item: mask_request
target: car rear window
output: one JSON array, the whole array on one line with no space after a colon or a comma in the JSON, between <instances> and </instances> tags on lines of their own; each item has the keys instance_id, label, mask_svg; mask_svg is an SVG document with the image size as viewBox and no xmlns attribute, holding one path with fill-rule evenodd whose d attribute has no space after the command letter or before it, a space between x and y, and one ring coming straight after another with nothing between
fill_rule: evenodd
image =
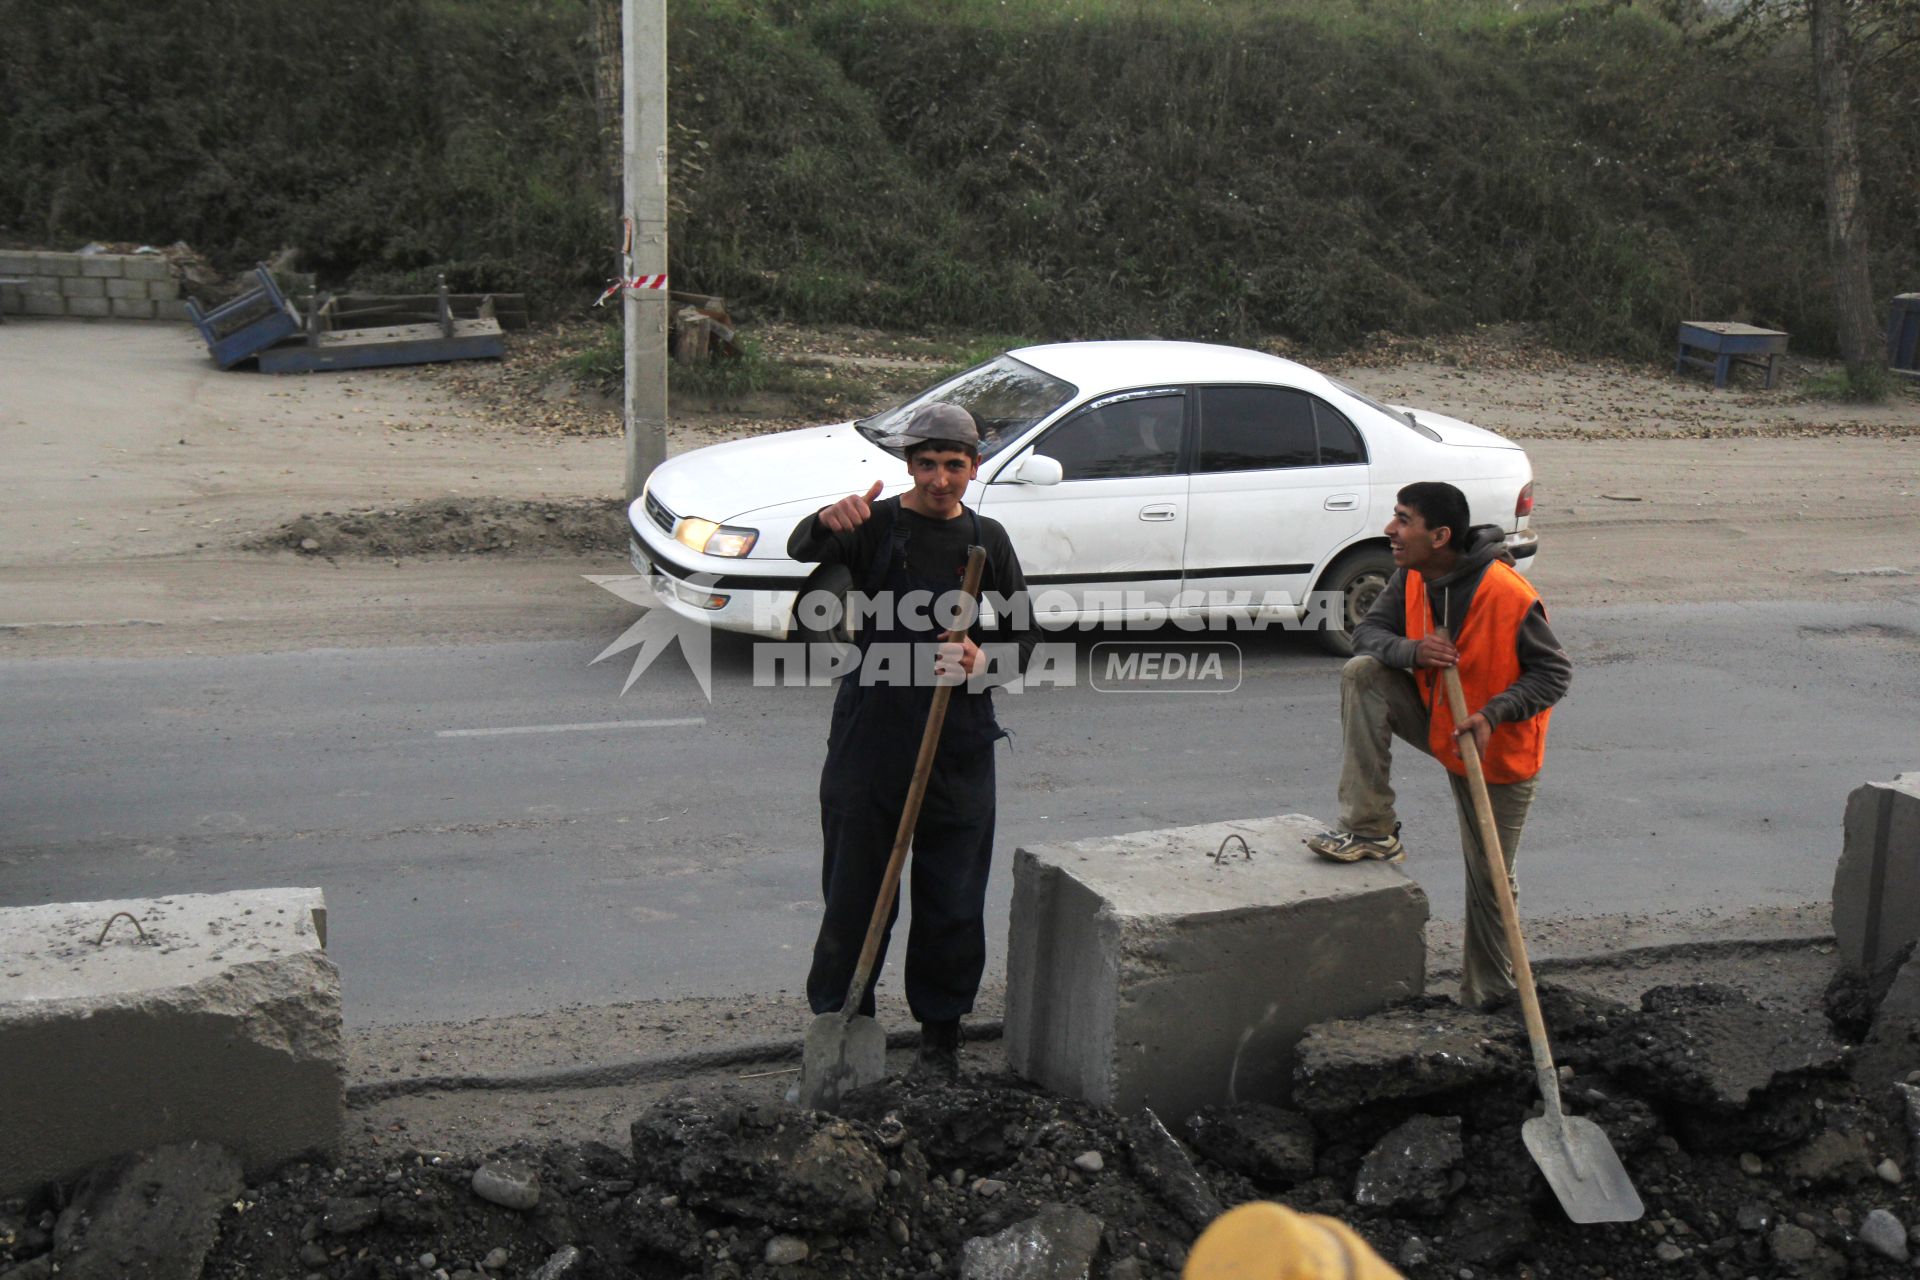
<instances>
[{"instance_id":1,"label":"car rear window","mask_svg":"<svg viewBox=\"0 0 1920 1280\"><path fill-rule=\"evenodd\" d=\"M1319 461L1322 466L1360 464L1367 461L1364 443L1347 417L1322 399L1312 397L1319 448Z\"/></svg>"}]
</instances>

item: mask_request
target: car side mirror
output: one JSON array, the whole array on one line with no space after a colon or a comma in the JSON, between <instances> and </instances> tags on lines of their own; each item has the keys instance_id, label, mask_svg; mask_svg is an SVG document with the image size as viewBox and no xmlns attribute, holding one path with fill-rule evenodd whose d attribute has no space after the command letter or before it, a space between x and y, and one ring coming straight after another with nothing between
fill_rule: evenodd
<instances>
[{"instance_id":1,"label":"car side mirror","mask_svg":"<svg viewBox=\"0 0 1920 1280\"><path fill-rule=\"evenodd\" d=\"M1043 486L1048 486L1060 484L1065 476L1063 466L1057 459L1032 452L1017 464L1010 477L1015 483Z\"/></svg>"}]
</instances>

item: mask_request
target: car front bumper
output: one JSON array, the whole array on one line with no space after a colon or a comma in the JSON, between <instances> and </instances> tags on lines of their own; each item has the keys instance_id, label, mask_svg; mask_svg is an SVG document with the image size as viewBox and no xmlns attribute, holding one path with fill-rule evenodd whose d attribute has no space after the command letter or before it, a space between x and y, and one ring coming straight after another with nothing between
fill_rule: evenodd
<instances>
[{"instance_id":1,"label":"car front bumper","mask_svg":"<svg viewBox=\"0 0 1920 1280\"><path fill-rule=\"evenodd\" d=\"M717 629L784 639L802 577L766 574L716 574L692 569L647 546L629 534L629 567L646 579L658 603L681 615Z\"/></svg>"}]
</instances>

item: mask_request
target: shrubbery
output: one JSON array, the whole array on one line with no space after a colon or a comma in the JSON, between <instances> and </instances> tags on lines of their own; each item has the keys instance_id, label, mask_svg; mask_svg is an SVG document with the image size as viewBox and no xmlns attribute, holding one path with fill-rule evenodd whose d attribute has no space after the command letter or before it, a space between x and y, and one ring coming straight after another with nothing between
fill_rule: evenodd
<instances>
[{"instance_id":1,"label":"shrubbery","mask_svg":"<svg viewBox=\"0 0 1920 1280\"><path fill-rule=\"evenodd\" d=\"M1793 330L1797 350L1831 349L1833 337L1806 53L1722 49L1631 6L1351 1L1337 5L849 0L676 0L670 17L675 282L801 320L995 329L1058 336L1141 335L1344 344L1373 331L1432 332L1480 322L1531 321L1576 349L1654 355L1687 316L1748 319ZM96 0L87 6L0 0L10 57L0 63L0 223L14 236L59 245L85 238L185 240L236 265L297 244L331 283L418 287L443 270L458 289L525 290L549 306L576 306L610 273L615 221L605 204L593 105L590 16L582 0ZM1858 83L1877 285L1890 295L1920 276L1920 133L1903 126L1890 64Z\"/></svg>"}]
</instances>

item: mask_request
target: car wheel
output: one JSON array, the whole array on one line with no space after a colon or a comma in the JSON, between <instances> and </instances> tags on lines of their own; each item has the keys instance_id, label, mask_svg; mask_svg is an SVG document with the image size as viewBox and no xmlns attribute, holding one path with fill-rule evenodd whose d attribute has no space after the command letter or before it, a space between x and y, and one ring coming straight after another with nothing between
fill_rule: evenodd
<instances>
[{"instance_id":1,"label":"car wheel","mask_svg":"<svg viewBox=\"0 0 1920 1280\"><path fill-rule=\"evenodd\" d=\"M1320 589L1340 595L1340 602L1333 611L1329 625L1316 633L1318 641L1324 649L1337 656L1345 657L1353 655L1352 631L1371 608L1397 567L1386 548L1368 547L1350 554L1335 564L1321 579Z\"/></svg>"},{"instance_id":2,"label":"car wheel","mask_svg":"<svg viewBox=\"0 0 1920 1280\"><path fill-rule=\"evenodd\" d=\"M851 644L853 640L845 598L852 587L852 575L844 565L821 564L805 579L796 597L795 615L790 621L787 636L789 641L813 644ZM811 601L811 607L801 608L801 601Z\"/></svg>"}]
</instances>

